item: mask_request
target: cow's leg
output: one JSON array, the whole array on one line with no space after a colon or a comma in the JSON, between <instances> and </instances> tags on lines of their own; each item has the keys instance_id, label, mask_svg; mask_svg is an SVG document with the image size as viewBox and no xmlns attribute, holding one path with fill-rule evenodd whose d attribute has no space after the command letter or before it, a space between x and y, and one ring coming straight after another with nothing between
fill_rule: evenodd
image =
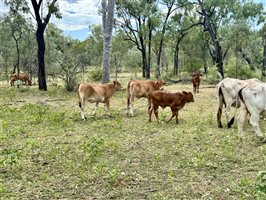
<instances>
[{"instance_id":1,"label":"cow's leg","mask_svg":"<svg viewBox=\"0 0 266 200\"><path fill-rule=\"evenodd\" d=\"M108 115L111 115L110 108L110 103L109 98L107 101L106 99L105 106L106 110L108 113Z\"/></svg>"},{"instance_id":2,"label":"cow's leg","mask_svg":"<svg viewBox=\"0 0 266 200\"><path fill-rule=\"evenodd\" d=\"M99 103L100 102L96 102L95 107L93 111L92 115L95 116Z\"/></svg>"},{"instance_id":3,"label":"cow's leg","mask_svg":"<svg viewBox=\"0 0 266 200\"><path fill-rule=\"evenodd\" d=\"M197 85L197 93L199 93L199 85Z\"/></svg>"},{"instance_id":4,"label":"cow's leg","mask_svg":"<svg viewBox=\"0 0 266 200\"><path fill-rule=\"evenodd\" d=\"M85 104L86 100L84 99L80 99L79 104L79 106L81 110L81 116L84 121L86 119L86 115L84 111L85 107Z\"/></svg>"},{"instance_id":5,"label":"cow's leg","mask_svg":"<svg viewBox=\"0 0 266 200\"><path fill-rule=\"evenodd\" d=\"M197 86L193 85L193 92L196 93L196 87Z\"/></svg>"},{"instance_id":6,"label":"cow's leg","mask_svg":"<svg viewBox=\"0 0 266 200\"><path fill-rule=\"evenodd\" d=\"M150 105L149 108L148 112L149 114L149 122L151 122L151 119L152 113L154 110L154 109L153 105Z\"/></svg>"},{"instance_id":7,"label":"cow's leg","mask_svg":"<svg viewBox=\"0 0 266 200\"><path fill-rule=\"evenodd\" d=\"M223 99L221 95L219 93L218 96L219 94L218 99L218 104L217 108L218 106L217 113L217 120L218 128L222 128L223 127L221 121L222 112L223 104Z\"/></svg>"},{"instance_id":8,"label":"cow's leg","mask_svg":"<svg viewBox=\"0 0 266 200\"><path fill-rule=\"evenodd\" d=\"M176 112L176 123L178 124L179 123L178 118L178 109Z\"/></svg>"},{"instance_id":9,"label":"cow's leg","mask_svg":"<svg viewBox=\"0 0 266 200\"><path fill-rule=\"evenodd\" d=\"M135 97L132 96L128 97L128 114L131 116L133 116L133 104L134 98Z\"/></svg>"},{"instance_id":10,"label":"cow's leg","mask_svg":"<svg viewBox=\"0 0 266 200\"><path fill-rule=\"evenodd\" d=\"M167 123L171 121L173 117L175 117L177 114L177 110L173 108L171 108L172 114L171 118L167 121ZM178 120L177 118L177 122L178 124Z\"/></svg>"},{"instance_id":11,"label":"cow's leg","mask_svg":"<svg viewBox=\"0 0 266 200\"><path fill-rule=\"evenodd\" d=\"M248 113L245 107L241 107L239 115L238 124L238 134L240 138L243 136L243 126Z\"/></svg>"},{"instance_id":12,"label":"cow's leg","mask_svg":"<svg viewBox=\"0 0 266 200\"><path fill-rule=\"evenodd\" d=\"M159 122L158 110L158 106L153 106L153 110L156 117L157 119L158 124Z\"/></svg>"},{"instance_id":13,"label":"cow's leg","mask_svg":"<svg viewBox=\"0 0 266 200\"><path fill-rule=\"evenodd\" d=\"M230 119L230 113L231 107L233 102L229 102L225 107L225 114L227 122L227 125L229 123Z\"/></svg>"},{"instance_id":14,"label":"cow's leg","mask_svg":"<svg viewBox=\"0 0 266 200\"><path fill-rule=\"evenodd\" d=\"M257 136L261 138L264 138L264 136L261 132L260 128L259 127L259 118L260 118L259 114L252 113L250 119L250 123L254 129Z\"/></svg>"}]
</instances>

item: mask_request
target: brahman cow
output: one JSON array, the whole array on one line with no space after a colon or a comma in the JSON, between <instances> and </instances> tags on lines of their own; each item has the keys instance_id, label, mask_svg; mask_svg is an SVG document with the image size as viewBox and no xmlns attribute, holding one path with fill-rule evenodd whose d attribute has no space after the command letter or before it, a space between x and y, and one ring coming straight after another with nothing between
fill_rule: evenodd
<instances>
[{"instance_id":1,"label":"brahman cow","mask_svg":"<svg viewBox=\"0 0 266 200\"><path fill-rule=\"evenodd\" d=\"M222 128L221 118L223 105L225 105L225 114L227 122L228 127L229 129L232 125L234 121L234 116L230 121L230 112L231 106L240 107L240 103L238 100L238 93L243 87L249 83L255 82L259 82L261 81L255 78L246 80L242 80L231 78L225 78L220 82L216 85L218 100L217 120L218 128Z\"/></svg>"},{"instance_id":2,"label":"brahman cow","mask_svg":"<svg viewBox=\"0 0 266 200\"><path fill-rule=\"evenodd\" d=\"M10 85L13 86L14 86L14 82L18 80L20 80L24 82L25 82L25 84L30 86L32 85L31 81L29 77L26 73L19 73L19 77L17 73L13 73L11 76Z\"/></svg>"},{"instance_id":3,"label":"brahman cow","mask_svg":"<svg viewBox=\"0 0 266 200\"><path fill-rule=\"evenodd\" d=\"M249 121L252 126L254 129L257 136L263 139L263 142L266 142L266 138L264 133L263 135L259 127L259 123L260 115L262 115L266 116L266 83L259 82L255 82L247 85L239 91L239 95L241 103L241 107L238 122L238 133L240 137L242 137L243 131L243 125L246 118L249 113L250 116Z\"/></svg>"},{"instance_id":4,"label":"brahman cow","mask_svg":"<svg viewBox=\"0 0 266 200\"><path fill-rule=\"evenodd\" d=\"M153 80L130 80L127 85L127 101L128 115L129 113L132 117L133 115L133 102L135 97L137 98L141 98L143 97L148 98L148 95L152 92L158 90L164 85L165 85L165 81L161 80L151 81Z\"/></svg>"},{"instance_id":5,"label":"brahman cow","mask_svg":"<svg viewBox=\"0 0 266 200\"><path fill-rule=\"evenodd\" d=\"M91 103L96 103L96 106L93 115L95 114L97 109L100 102L105 104L106 107L109 111L109 101L113 94L117 91L121 90L121 84L117 81L113 81L113 83L105 84L101 84L83 83L79 84L77 89L79 100L79 106L81 110L81 116L84 121L86 117L84 110L86 101L90 102Z\"/></svg>"},{"instance_id":6,"label":"brahman cow","mask_svg":"<svg viewBox=\"0 0 266 200\"><path fill-rule=\"evenodd\" d=\"M201 80L200 78L201 74L197 73L193 73L192 76L191 80L193 87L193 92L195 93L199 93L199 87Z\"/></svg>"},{"instance_id":7,"label":"brahman cow","mask_svg":"<svg viewBox=\"0 0 266 200\"><path fill-rule=\"evenodd\" d=\"M151 116L153 111L159 123L158 110L159 105L161 108L170 107L172 112L172 116L171 117L167 122L167 123L171 121L172 118L176 116L176 123L178 123L178 111L184 107L186 103L194 102L193 94L190 92L185 92L185 91L173 93L169 92L157 91L155 91L149 94L149 122L151 122Z\"/></svg>"}]
</instances>

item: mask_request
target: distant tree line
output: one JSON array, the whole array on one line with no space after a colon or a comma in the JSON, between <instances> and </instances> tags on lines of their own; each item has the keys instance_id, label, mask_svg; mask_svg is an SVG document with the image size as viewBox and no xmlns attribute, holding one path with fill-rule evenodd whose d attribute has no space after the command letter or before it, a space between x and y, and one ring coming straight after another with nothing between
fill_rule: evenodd
<instances>
[{"instance_id":1,"label":"distant tree line","mask_svg":"<svg viewBox=\"0 0 266 200\"><path fill-rule=\"evenodd\" d=\"M251 1L245 1L225 0L221 1L211 0L143 0L128 1L122 0L110 1L115 3L113 16L114 20L105 22L115 29L107 29L107 24L87 26L91 33L83 42L64 35L62 30L49 22L51 16L61 17L56 0L50 1L44 7L40 5L45 2L32 0L30 6L23 0L9 1L9 12L0 18L0 59L1 79L8 80L11 73L27 72L37 80L40 90L47 90L46 82L47 78L51 79L60 78L65 82L67 90L72 91L78 82L87 80L92 74L99 73L102 79L97 81L109 82L109 74L119 76L119 72L129 72L135 77L137 73L141 73L140 77L134 78L165 78L175 80L186 79L192 72L201 71L211 81L216 82L227 76L241 78L257 77L262 78L266 76L266 32L265 13L262 5ZM108 20L112 13L106 10L109 2L102 1L103 8L101 12ZM109 60L105 60L103 56L107 48ZM33 7L34 13L30 13L29 6ZM108 68L102 68L105 62ZM34 23L29 17L35 18ZM42 9L46 6L46 13ZM107 30L109 34L102 34ZM110 33L112 37L109 44Z\"/></svg>"}]
</instances>

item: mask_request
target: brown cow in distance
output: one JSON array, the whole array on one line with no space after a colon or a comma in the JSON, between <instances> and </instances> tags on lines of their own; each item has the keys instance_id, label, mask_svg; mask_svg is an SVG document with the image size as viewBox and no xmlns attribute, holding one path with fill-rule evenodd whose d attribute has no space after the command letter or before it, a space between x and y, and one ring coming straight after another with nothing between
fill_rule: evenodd
<instances>
[{"instance_id":1,"label":"brown cow in distance","mask_svg":"<svg viewBox=\"0 0 266 200\"><path fill-rule=\"evenodd\" d=\"M117 81L113 81L112 83L106 84L83 83L79 84L77 89L79 100L79 106L81 110L81 116L84 121L86 118L84 110L86 102L95 103L96 103L96 106L94 111L93 114L94 115L97 109L100 102L105 104L106 107L109 111L109 103L110 99L114 93L120 90L121 90L121 84Z\"/></svg>"},{"instance_id":2,"label":"brown cow in distance","mask_svg":"<svg viewBox=\"0 0 266 200\"><path fill-rule=\"evenodd\" d=\"M193 85L193 92L195 93L199 93L199 87L201 80L200 76L202 75L198 73L194 73L193 72L191 81Z\"/></svg>"},{"instance_id":3,"label":"brown cow in distance","mask_svg":"<svg viewBox=\"0 0 266 200\"><path fill-rule=\"evenodd\" d=\"M190 92L185 92L185 91L173 93L160 91L155 91L149 94L149 122L151 122L151 116L153 111L159 123L158 110L159 106L163 108L168 107L170 107L172 112L172 116L171 117L167 122L167 123L171 121L173 117L177 116L176 117L176 123L178 123L178 111L184 107L186 103L194 102L193 94Z\"/></svg>"},{"instance_id":4,"label":"brown cow in distance","mask_svg":"<svg viewBox=\"0 0 266 200\"><path fill-rule=\"evenodd\" d=\"M31 81L29 77L26 73L19 73L19 77L17 73L13 73L11 76L10 85L13 86L14 86L14 82L18 80L25 82L25 84L30 86L32 85Z\"/></svg>"},{"instance_id":5,"label":"brown cow in distance","mask_svg":"<svg viewBox=\"0 0 266 200\"><path fill-rule=\"evenodd\" d=\"M148 95L152 92L158 90L164 85L165 85L165 81L161 80L155 80L157 81L149 80L132 80L128 82L127 87L127 101L128 115L129 113L132 117L133 115L133 106L134 98L140 98L145 97L143 98L148 98Z\"/></svg>"}]
</instances>

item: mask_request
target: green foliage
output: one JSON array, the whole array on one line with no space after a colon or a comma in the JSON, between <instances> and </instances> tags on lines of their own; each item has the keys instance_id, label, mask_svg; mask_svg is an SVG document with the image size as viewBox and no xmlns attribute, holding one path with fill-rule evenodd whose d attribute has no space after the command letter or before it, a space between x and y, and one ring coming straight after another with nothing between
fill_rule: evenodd
<instances>
[{"instance_id":1,"label":"green foliage","mask_svg":"<svg viewBox=\"0 0 266 200\"><path fill-rule=\"evenodd\" d=\"M88 74L89 72L89 79L95 82L99 82L101 81L103 72L101 68L100 67L96 68L93 68L95 69L89 70Z\"/></svg>"},{"instance_id":2,"label":"green foliage","mask_svg":"<svg viewBox=\"0 0 266 200\"><path fill-rule=\"evenodd\" d=\"M256 188L261 194L262 195L264 196L262 197L266 197L266 171L260 171L259 173L258 171L257 178Z\"/></svg>"},{"instance_id":3,"label":"green foliage","mask_svg":"<svg viewBox=\"0 0 266 200\"><path fill-rule=\"evenodd\" d=\"M230 64L230 61L229 63L225 68L224 70L226 75L229 77L242 79L257 78L259 79L260 78L260 74L249 69L251 68L247 65L240 65L236 70L236 66L234 64Z\"/></svg>"},{"instance_id":4,"label":"green foliage","mask_svg":"<svg viewBox=\"0 0 266 200\"><path fill-rule=\"evenodd\" d=\"M5 150L1 152L0 161L0 167L3 166L9 165L13 165L17 163L21 153L20 154L20 150L11 150L5 149Z\"/></svg>"},{"instance_id":5,"label":"green foliage","mask_svg":"<svg viewBox=\"0 0 266 200\"><path fill-rule=\"evenodd\" d=\"M217 84L219 81L219 77L217 71L217 67L215 66L213 66L209 68L208 75L207 83L210 84Z\"/></svg>"}]
</instances>

